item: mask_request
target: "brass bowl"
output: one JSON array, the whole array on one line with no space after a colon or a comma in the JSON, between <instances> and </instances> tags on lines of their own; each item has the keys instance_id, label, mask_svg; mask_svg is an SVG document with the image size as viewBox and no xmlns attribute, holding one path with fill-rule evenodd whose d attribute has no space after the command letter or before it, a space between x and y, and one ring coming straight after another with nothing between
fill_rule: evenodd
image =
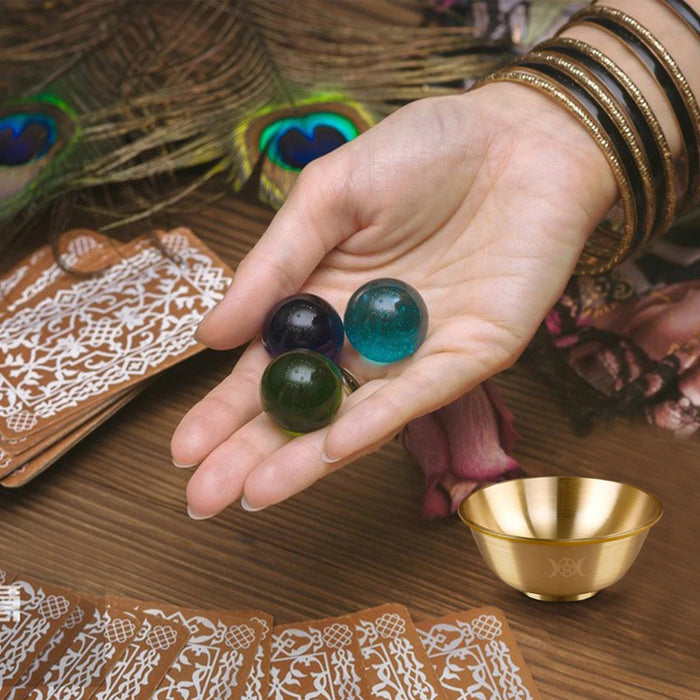
<instances>
[{"instance_id":1,"label":"brass bowl","mask_svg":"<svg viewBox=\"0 0 700 700\"><path fill-rule=\"evenodd\" d=\"M586 599L622 578L635 559L650 529L661 517L663 509L659 500L651 494L630 485L599 479L561 476L517 479L491 485L476 491L463 501L459 509L460 517L470 528L485 562L501 580L532 598L548 601L576 601Z\"/></svg>"}]
</instances>

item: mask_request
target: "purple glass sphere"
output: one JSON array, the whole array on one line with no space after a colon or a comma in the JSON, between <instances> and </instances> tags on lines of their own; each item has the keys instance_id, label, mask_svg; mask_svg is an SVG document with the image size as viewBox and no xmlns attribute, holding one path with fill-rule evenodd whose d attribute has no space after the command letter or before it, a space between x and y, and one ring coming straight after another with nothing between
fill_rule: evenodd
<instances>
[{"instance_id":1,"label":"purple glass sphere","mask_svg":"<svg viewBox=\"0 0 700 700\"><path fill-rule=\"evenodd\" d=\"M274 357L289 351L306 349L315 351L331 359L335 359L343 346L344 336L343 322L337 311L325 300L313 294L296 294L282 300L270 309L264 320L262 334L262 342L269 354Z\"/></svg>"}]
</instances>

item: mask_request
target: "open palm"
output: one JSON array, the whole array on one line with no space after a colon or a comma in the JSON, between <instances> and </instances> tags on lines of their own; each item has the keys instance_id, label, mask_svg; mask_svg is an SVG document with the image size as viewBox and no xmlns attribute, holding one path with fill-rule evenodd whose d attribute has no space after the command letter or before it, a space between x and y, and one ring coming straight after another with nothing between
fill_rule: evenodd
<instances>
[{"instance_id":1,"label":"open palm","mask_svg":"<svg viewBox=\"0 0 700 700\"><path fill-rule=\"evenodd\" d=\"M529 88L506 84L489 86L465 95L419 101L399 110L362 136L307 167L266 233L239 267L227 296L199 329L199 340L218 349L237 347L258 335L266 311L278 300L297 291L310 291L328 300L342 313L351 294L363 283L379 277L394 277L408 282L421 292L431 314L428 336L415 355L399 363L380 366L365 362L347 343L339 359L364 385L346 400L331 426L290 440L261 410L258 382L269 359L259 340L252 341L230 376L186 414L172 438L172 455L178 465L199 465L188 486L187 497L192 517L209 517L243 496L248 509L266 507L299 491L331 471L386 443L410 420L445 405L517 359L569 278L584 242L615 196L614 179L594 142L569 115Z\"/></svg>"}]
</instances>

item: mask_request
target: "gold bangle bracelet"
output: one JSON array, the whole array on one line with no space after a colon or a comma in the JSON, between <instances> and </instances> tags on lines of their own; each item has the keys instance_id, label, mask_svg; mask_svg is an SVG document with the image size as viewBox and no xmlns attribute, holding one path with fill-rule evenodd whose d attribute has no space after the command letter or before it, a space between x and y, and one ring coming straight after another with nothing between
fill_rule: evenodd
<instances>
[{"instance_id":1,"label":"gold bangle bracelet","mask_svg":"<svg viewBox=\"0 0 700 700\"><path fill-rule=\"evenodd\" d=\"M662 162L664 193L661 201L657 190L656 195L658 225L652 233L653 237L663 235L671 225L675 213L681 185L669 146L660 124L646 99L633 81L616 63L598 49L583 41L568 37L560 37L538 45L537 49L554 52L572 49L595 63L597 67L608 73L626 91L627 95L634 103L639 113L646 123L647 137L651 135L657 150L655 161L649 160L653 178L655 176L654 163ZM649 157L649 145L646 146L647 153Z\"/></svg>"},{"instance_id":2,"label":"gold bangle bracelet","mask_svg":"<svg viewBox=\"0 0 700 700\"><path fill-rule=\"evenodd\" d=\"M583 69L573 61L545 51L535 50L527 55L523 60L532 61L556 68L582 88L602 107L606 115L611 119L632 155L633 163L622 155L623 144L617 151L628 174L628 181L636 180L638 185L630 184L635 199L639 199L643 212L638 213L638 228L635 232L630 248L626 249L625 254L639 247L649 239L652 233L657 204L653 185L652 176L647 156L641 145L640 137L625 114L604 85L594 79ZM641 192L638 183L641 178Z\"/></svg>"},{"instance_id":3,"label":"gold bangle bracelet","mask_svg":"<svg viewBox=\"0 0 700 700\"><path fill-rule=\"evenodd\" d=\"M621 261L632 246L637 226L637 220L635 204L630 183L617 153L605 131L586 109L555 81L531 70L515 66L502 69L478 82L476 87L494 82L511 82L518 83L531 87L559 103L578 120L596 142L606 158L613 172L620 194L624 216L623 230L619 232L604 226L599 227L586 243L576 268L578 274L599 274L609 270Z\"/></svg>"},{"instance_id":4,"label":"gold bangle bracelet","mask_svg":"<svg viewBox=\"0 0 700 700\"><path fill-rule=\"evenodd\" d=\"M598 5L594 5L577 12L560 32L578 23L590 23L603 29L619 40L640 59L656 80L670 105L682 135L688 169L688 174L683 205L684 210L693 207L700 199L700 107L687 81L672 56L655 36L632 17L616 9Z\"/></svg>"}]
</instances>

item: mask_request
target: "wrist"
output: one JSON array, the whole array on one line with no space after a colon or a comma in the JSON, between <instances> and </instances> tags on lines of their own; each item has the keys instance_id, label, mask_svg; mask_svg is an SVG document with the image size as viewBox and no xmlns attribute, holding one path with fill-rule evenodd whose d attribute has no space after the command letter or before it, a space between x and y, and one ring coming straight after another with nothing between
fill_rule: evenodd
<instances>
[{"instance_id":1,"label":"wrist","mask_svg":"<svg viewBox=\"0 0 700 700\"><path fill-rule=\"evenodd\" d=\"M619 196L616 179L606 157L595 140L575 116L553 99L528 86L507 82L485 84L469 94L482 97L499 116L494 128L510 134L511 138L527 141L532 144L534 154L539 149L556 150L562 165L562 172L574 181L572 185L578 192L577 202L585 208L590 218L590 234L595 226L607 213Z\"/></svg>"}]
</instances>

